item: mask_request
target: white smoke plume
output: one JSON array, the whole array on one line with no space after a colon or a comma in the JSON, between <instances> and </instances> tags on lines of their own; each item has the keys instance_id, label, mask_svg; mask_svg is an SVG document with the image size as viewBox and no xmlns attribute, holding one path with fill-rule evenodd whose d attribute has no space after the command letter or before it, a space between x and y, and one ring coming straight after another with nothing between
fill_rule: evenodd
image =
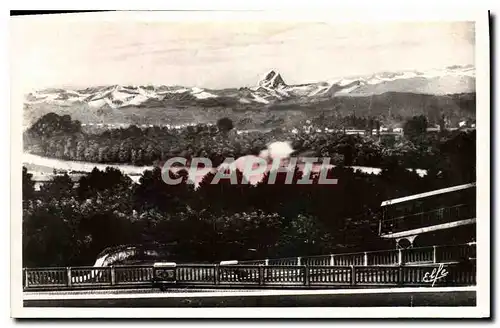
<instances>
[{"instance_id":1,"label":"white smoke plume","mask_svg":"<svg viewBox=\"0 0 500 328\"><path fill-rule=\"evenodd\" d=\"M294 151L289 142L278 141L269 144L266 149L261 151L258 156L250 155L243 156L236 159L231 166L232 169L237 169L244 174L245 178L252 184L256 184L262 180L264 176L270 169L270 165L274 160L278 160L282 162L290 157L290 156Z\"/></svg>"},{"instance_id":2,"label":"white smoke plume","mask_svg":"<svg viewBox=\"0 0 500 328\"><path fill-rule=\"evenodd\" d=\"M258 156L268 160L281 159L285 159L290 157L290 156L294 151L289 142L288 142L277 141L272 143L267 146L267 149L263 150Z\"/></svg>"}]
</instances>

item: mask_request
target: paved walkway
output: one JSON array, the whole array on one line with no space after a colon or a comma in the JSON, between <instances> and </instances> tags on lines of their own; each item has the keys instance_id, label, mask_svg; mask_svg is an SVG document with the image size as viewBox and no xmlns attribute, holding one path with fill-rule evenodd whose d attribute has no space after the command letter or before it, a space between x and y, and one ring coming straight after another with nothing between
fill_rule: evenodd
<instances>
[{"instance_id":1,"label":"paved walkway","mask_svg":"<svg viewBox=\"0 0 500 328\"><path fill-rule=\"evenodd\" d=\"M68 307L279 307L302 306L314 307L381 306L476 306L476 287L422 287L420 288L398 288L315 290L282 290L200 289L174 289L164 292L153 289L113 290L64 291L38 292L25 292L23 296L24 306L51 307L55 306Z\"/></svg>"}]
</instances>

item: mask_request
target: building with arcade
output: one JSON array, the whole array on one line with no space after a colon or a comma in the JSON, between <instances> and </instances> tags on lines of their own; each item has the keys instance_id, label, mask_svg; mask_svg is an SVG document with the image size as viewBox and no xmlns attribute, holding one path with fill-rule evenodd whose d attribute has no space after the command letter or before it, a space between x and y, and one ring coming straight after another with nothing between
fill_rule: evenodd
<instances>
[{"instance_id":1,"label":"building with arcade","mask_svg":"<svg viewBox=\"0 0 500 328\"><path fill-rule=\"evenodd\" d=\"M379 225L379 237L394 240L397 248L406 248L448 244L474 243L476 236L476 183L469 183L400 198L382 201Z\"/></svg>"}]
</instances>

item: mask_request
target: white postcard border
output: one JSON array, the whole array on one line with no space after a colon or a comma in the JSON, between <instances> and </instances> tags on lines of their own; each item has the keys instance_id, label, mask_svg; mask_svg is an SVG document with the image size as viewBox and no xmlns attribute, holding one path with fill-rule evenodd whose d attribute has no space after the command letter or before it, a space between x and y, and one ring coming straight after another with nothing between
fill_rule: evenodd
<instances>
[{"instance_id":1,"label":"white postcard border","mask_svg":"<svg viewBox=\"0 0 500 328\"><path fill-rule=\"evenodd\" d=\"M95 19L99 17L110 19L138 19L143 20L174 19L228 19L232 20L249 19L275 20L280 19L319 20L341 22L356 20L364 22L382 20L470 20L476 21L476 52L477 140L478 203L477 210L478 215L477 234L477 261L478 265L477 278L477 306L473 308L445 308L441 307L407 308L321 308L130 308L22 308L21 253L22 248L21 235L22 230L21 189L21 169L22 135L21 131L22 111L19 106L22 102L17 93L15 77L11 77L11 228L11 316L16 317L118 317L122 318L171 317L261 317L265 318L276 317L298 318L303 317L349 317L353 318L408 317L441 317L482 317L490 315L490 207L490 117L489 52L488 15L487 11L459 10L399 10L391 11L381 7L379 12L375 12L370 8L370 12L340 10L333 13L318 11L241 13L227 12L200 12L120 13L83 14L73 15L72 19ZM42 16L34 19L44 19Z\"/></svg>"}]
</instances>

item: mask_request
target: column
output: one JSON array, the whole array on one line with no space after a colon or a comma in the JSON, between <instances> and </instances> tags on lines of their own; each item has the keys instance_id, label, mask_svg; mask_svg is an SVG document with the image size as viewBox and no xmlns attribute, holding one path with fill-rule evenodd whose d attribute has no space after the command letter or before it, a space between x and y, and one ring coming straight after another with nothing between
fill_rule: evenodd
<instances>
[{"instance_id":1,"label":"column","mask_svg":"<svg viewBox=\"0 0 500 328\"><path fill-rule=\"evenodd\" d=\"M259 266L259 271L258 269L259 275L259 285L263 286L265 281L264 274L264 268L263 266Z\"/></svg>"},{"instance_id":2,"label":"column","mask_svg":"<svg viewBox=\"0 0 500 328\"><path fill-rule=\"evenodd\" d=\"M68 284L67 282L68 287L71 287L72 286L72 282L71 267L68 267L66 268L67 272L67 276Z\"/></svg>"},{"instance_id":3,"label":"column","mask_svg":"<svg viewBox=\"0 0 500 328\"><path fill-rule=\"evenodd\" d=\"M27 269L23 268L25 283L25 287L26 289L29 285L29 271Z\"/></svg>"},{"instance_id":4,"label":"column","mask_svg":"<svg viewBox=\"0 0 500 328\"><path fill-rule=\"evenodd\" d=\"M215 264L214 267L214 283L215 285L219 284L220 278L220 274L219 265ZM260 279L260 276L259 277Z\"/></svg>"}]
</instances>

